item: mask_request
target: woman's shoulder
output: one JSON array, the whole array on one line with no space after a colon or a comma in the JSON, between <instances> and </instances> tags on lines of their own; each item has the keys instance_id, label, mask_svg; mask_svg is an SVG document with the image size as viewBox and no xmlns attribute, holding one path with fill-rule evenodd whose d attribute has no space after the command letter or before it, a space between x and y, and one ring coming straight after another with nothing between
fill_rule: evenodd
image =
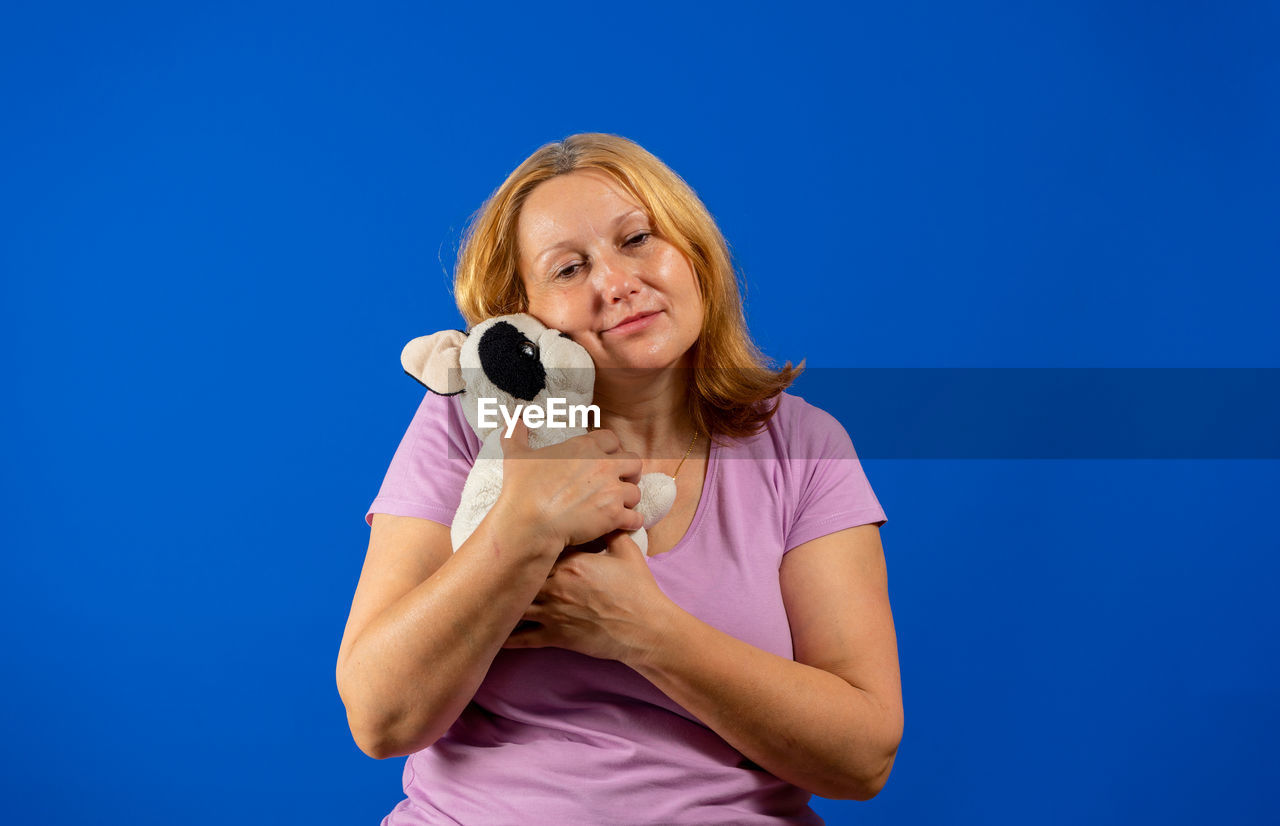
<instances>
[{"instance_id":1,"label":"woman's shoulder","mask_svg":"<svg viewBox=\"0 0 1280 826\"><path fill-rule=\"evenodd\" d=\"M848 438L844 427L836 416L824 409L813 404L802 397L784 391L779 396L774 420L779 420L779 425L794 435L817 435L840 434Z\"/></svg>"},{"instance_id":2,"label":"woman's shoulder","mask_svg":"<svg viewBox=\"0 0 1280 826\"><path fill-rule=\"evenodd\" d=\"M784 391L778 394L774 419L780 419L784 422L805 424L820 421L834 421L834 417L826 411L798 395Z\"/></svg>"},{"instance_id":3,"label":"woman's shoulder","mask_svg":"<svg viewBox=\"0 0 1280 826\"><path fill-rule=\"evenodd\" d=\"M769 453L778 457L799 458L821 458L847 455L851 449L851 441L843 425L835 416L798 395L783 391L772 402L775 406L774 412L761 432L735 444L736 449L755 454Z\"/></svg>"}]
</instances>

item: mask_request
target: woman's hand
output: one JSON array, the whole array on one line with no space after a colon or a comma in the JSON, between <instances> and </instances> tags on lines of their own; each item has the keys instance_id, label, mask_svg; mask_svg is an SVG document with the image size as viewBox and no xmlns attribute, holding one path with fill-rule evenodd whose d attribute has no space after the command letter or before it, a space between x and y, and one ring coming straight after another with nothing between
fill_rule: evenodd
<instances>
[{"instance_id":1,"label":"woman's hand","mask_svg":"<svg viewBox=\"0 0 1280 826\"><path fill-rule=\"evenodd\" d=\"M616 530L633 531L643 526L643 516L633 509L641 499L639 485L642 463L636 454L623 450L617 436L608 430L598 430L540 449L529 448L527 427L520 421L509 438L502 439L503 461L503 485L499 501L520 514L523 521L558 548L585 543Z\"/></svg>"},{"instance_id":2,"label":"woman's hand","mask_svg":"<svg viewBox=\"0 0 1280 826\"><path fill-rule=\"evenodd\" d=\"M644 555L628 534L619 532L608 537L606 550L596 553L569 551L558 560L544 585L522 618L538 625L513 632L503 648L559 647L594 657L628 663L644 656L662 636L660 629L666 608L674 606L657 585Z\"/></svg>"}]
</instances>

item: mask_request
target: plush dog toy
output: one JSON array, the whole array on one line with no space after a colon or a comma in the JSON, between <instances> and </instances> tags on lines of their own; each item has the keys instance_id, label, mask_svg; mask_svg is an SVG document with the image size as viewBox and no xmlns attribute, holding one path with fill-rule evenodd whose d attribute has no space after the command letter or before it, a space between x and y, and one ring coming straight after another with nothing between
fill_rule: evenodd
<instances>
[{"instance_id":1,"label":"plush dog toy","mask_svg":"<svg viewBox=\"0 0 1280 826\"><path fill-rule=\"evenodd\" d=\"M541 408L540 418L548 425L529 428L529 445L537 449L587 433L585 412L572 427L549 427L556 410L562 422L573 407L591 405L594 385L594 366L588 353L565 334L548 328L526 313L490 318L474 326L468 334L453 329L414 339L405 346L400 360L406 372L433 392L444 395L460 395L463 414L483 444L465 484L450 533L454 551L466 541L496 501L502 488L502 437L509 415L514 416L519 406ZM640 479L641 500L635 509L644 516L644 527L630 534L647 556L647 530L670 511L675 495L675 480L663 473L648 473ZM564 400L548 406L548 399Z\"/></svg>"}]
</instances>

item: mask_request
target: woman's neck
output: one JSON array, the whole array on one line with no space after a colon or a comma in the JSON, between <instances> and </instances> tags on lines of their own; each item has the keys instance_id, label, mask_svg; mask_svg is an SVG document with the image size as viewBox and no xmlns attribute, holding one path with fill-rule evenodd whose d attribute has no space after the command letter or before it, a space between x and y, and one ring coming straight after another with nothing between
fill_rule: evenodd
<instances>
[{"instance_id":1,"label":"woman's neck","mask_svg":"<svg viewBox=\"0 0 1280 826\"><path fill-rule=\"evenodd\" d=\"M610 372L606 375L597 375L594 402L601 410L601 426L611 430L619 437L624 449L637 453L644 460L678 459L685 453L692 438L694 427L688 411L689 372L680 368L640 373Z\"/></svg>"}]
</instances>

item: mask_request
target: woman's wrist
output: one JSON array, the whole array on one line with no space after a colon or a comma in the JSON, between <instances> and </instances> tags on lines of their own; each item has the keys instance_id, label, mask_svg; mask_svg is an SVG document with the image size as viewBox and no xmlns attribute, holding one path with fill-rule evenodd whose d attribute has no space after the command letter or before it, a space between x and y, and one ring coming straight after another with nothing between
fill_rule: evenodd
<instances>
[{"instance_id":1,"label":"woman's wrist","mask_svg":"<svg viewBox=\"0 0 1280 826\"><path fill-rule=\"evenodd\" d=\"M529 509L501 494L485 520L492 523L493 533L501 551L509 550L548 560L548 565L554 562L564 548L564 542L547 526L539 513L529 513Z\"/></svg>"},{"instance_id":2,"label":"woman's wrist","mask_svg":"<svg viewBox=\"0 0 1280 826\"><path fill-rule=\"evenodd\" d=\"M693 617L659 590L659 595L643 613L644 621L636 626L636 631L627 642L627 652L619 661L642 674L660 662L662 658L681 637L681 622Z\"/></svg>"}]
</instances>

